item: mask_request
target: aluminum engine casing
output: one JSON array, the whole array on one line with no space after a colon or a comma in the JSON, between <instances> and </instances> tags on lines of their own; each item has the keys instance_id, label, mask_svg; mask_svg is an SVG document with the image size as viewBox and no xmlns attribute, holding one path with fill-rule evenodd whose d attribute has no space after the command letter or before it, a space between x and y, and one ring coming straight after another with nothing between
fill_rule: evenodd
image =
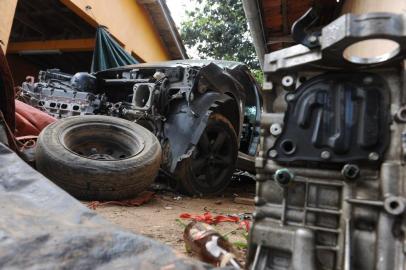
<instances>
[{"instance_id":1,"label":"aluminum engine casing","mask_svg":"<svg viewBox=\"0 0 406 270\"><path fill-rule=\"evenodd\" d=\"M39 82L25 82L22 84L20 97L24 102L57 118L64 118L69 116L82 115L93 115L98 110L102 104L102 97L89 91L94 89L94 87L89 87L89 81L93 83L94 78L92 78L90 74L78 73L73 76L59 72L58 70L49 70L47 71L41 71L39 75ZM78 87L84 85L87 87Z\"/></svg>"},{"instance_id":2,"label":"aluminum engine casing","mask_svg":"<svg viewBox=\"0 0 406 270\"><path fill-rule=\"evenodd\" d=\"M404 15L384 14L344 15L323 29L319 48L311 49L298 45L265 56L264 111L261 118L261 144L256 160L257 173L256 208L249 243L248 265L253 269L346 269L406 269L405 262L406 243L404 239L405 225L406 177L404 164L406 152L406 90L405 53L406 29L401 28L388 32L381 29L390 29L389 25L406 25ZM400 45L399 51L389 60L375 65L355 64L345 60L342 55L344 48L353 42L371 37L396 40ZM281 144L285 138L293 138L296 143L294 152L282 153ZM373 87L367 90L371 78L382 81L374 87L382 94L370 99ZM304 108L306 102L312 105L307 122L299 118L307 113L296 113ZM327 93L324 98L309 100L298 98L305 96L311 98L310 91ZM313 80L322 80L324 84L313 89L308 85ZM347 79L329 80L331 75L346 74ZM325 29L333 29L348 36L332 35ZM340 91L348 93L348 100L345 95L339 96ZM370 108L363 112L369 99ZM362 94L363 98L357 100L357 94ZM333 43L337 36L343 38ZM341 138L339 145L333 142Z\"/></svg>"}]
</instances>

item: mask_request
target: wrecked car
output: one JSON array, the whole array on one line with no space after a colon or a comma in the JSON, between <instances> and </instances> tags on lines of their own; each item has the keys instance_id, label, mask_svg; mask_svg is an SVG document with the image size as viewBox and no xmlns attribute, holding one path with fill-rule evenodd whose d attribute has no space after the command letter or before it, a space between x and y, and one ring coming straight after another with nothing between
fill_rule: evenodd
<instances>
[{"instance_id":1,"label":"wrecked car","mask_svg":"<svg viewBox=\"0 0 406 270\"><path fill-rule=\"evenodd\" d=\"M13 131L16 123L15 113L13 81L2 48L0 48L0 198L2 207L0 211L2 218L0 222L1 237L0 254L0 269L96 269L197 269L201 270L218 269L210 265L188 258L173 251L170 247L146 237L132 233L107 221L71 196L21 159L21 149L16 149L13 143L14 137Z\"/></svg>"},{"instance_id":2,"label":"wrecked car","mask_svg":"<svg viewBox=\"0 0 406 270\"><path fill-rule=\"evenodd\" d=\"M174 177L179 188L188 194L214 194L223 191L227 186L235 169L239 150L242 155L254 157L259 139L257 123L261 112L261 98L258 85L246 66L236 62L199 60L182 60L158 63L140 64L111 69L92 74L82 72L72 75L53 70L41 71L38 82L23 82L19 99L57 118L65 118L69 116L82 116L73 118L76 124L86 127L87 115L105 115L124 119L138 124L149 130L160 143L163 155L158 154L157 150L153 151L155 156L162 156L161 168ZM70 149L71 156L62 162L71 169L76 171L76 182L83 181L90 187L87 169L82 169L79 174L73 162L74 155L93 159L92 163L108 160L118 160L123 161L135 154L127 149L140 143L133 138L126 141L127 145L120 145L119 140L124 141L122 137L112 143L110 139L119 133L107 128L96 131L91 125L80 130L67 132L62 126L55 133L50 132L44 143L53 142L45 147L39 140L40 159L49 166L43 173L52 179L57 178L52 172L52 166L49 161L61 160L60 149L53 148L59 141L51 136L59 132L69 137L63 147ZM118 129L127 136L130 131L124 132L126 124L122 123ZM113 120L110 125L120 125L118 120ZM114 178L113 174L109 173L109 177Z\"/></svg>"}]
</instances>

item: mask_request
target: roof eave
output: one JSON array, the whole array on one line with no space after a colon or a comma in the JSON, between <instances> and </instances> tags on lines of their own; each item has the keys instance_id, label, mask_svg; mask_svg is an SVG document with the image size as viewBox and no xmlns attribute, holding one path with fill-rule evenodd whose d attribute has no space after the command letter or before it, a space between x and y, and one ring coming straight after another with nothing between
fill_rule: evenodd
<instances>
[{"instance_id":1,"label":"roof eave","mask_svg":"<svg viewBox=\"0 0 406 270\"><path fill-rule=\"evenodd\" d=\"M161 39L167 50L172 60L173 59L187 59L188 57L185 47L168 8L164 0L137 0L139 4L143 5L149 14L153 23L156 27L158 32L160 33Z\"/></svg>"}]
</instances>

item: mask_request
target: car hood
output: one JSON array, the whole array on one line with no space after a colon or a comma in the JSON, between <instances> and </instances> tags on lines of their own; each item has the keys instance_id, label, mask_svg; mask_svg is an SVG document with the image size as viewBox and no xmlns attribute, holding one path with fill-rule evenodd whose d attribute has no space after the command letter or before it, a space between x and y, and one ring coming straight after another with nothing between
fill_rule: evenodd
<instances>
[{"instance_id":1,"label":"car hood","mask_svg":"<svg viewBox=\"0 0 406 270\"><path fill-rule=\"evenodd\" d=\"M153 62L130 65L109 69L110 70L121 70L128 69L151 68L166 68L183 66L185 67L189 66L196 67L201 67L209 65L211 62L223 68L233 69L239 66L246 66L243 63L234 61L215 60L193 59L188 59L186 60L175 60L167 61Z\"/></svg>"}]
</instances>

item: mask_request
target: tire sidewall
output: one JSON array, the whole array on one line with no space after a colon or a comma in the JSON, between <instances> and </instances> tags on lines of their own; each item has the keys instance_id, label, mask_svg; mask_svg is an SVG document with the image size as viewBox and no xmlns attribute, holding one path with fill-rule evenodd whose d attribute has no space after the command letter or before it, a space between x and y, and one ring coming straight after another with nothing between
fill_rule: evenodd
<instances>
[{"instance_id":1,"label":"tire sidewall","mask_svg":"<svg viewBox=\"0 0 406 270\"><path fill-rule=\"evenodd\" d=\"M139 125L119 118L104 116L81 116L79 117L71 117L60 120L52 124L43 130L39 136L36 154L36 161L37 169L51 180L76 197L83 199L121 199L133 196L142 190L147 188L154 180L160 167L161 157L161 148L158 140L151 132ZM143 140L144 146L142 150L135 155L121 160L96 160L87 158L79 155L66 148L60 141L61 134L65 129L84 123L95 123L110 124L113 126L124 127L132 131L133 136Z\"/></svg>"}]
</instances>

